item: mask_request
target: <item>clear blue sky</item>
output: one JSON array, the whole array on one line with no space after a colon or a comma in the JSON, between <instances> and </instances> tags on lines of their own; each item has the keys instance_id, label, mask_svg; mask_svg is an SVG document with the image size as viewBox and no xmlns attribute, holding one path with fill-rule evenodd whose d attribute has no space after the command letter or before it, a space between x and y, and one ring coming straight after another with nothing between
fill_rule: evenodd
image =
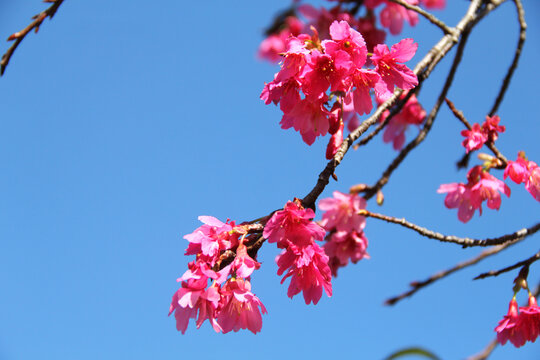
<instances>
[{"instance_id":1,"label":"clear blue sky","mask_svg":"<svg viewBox=\"0 0 540 360\"><path fill-rule=\"evenodd\" d=\"M52 21L45 21L38 35L30 34L18 48L0 83L1 114L0 127L0 359L203 359L243 356L257 359L334 357L380 359L397 349L421 344L445 359L460 359L481 350L494 336L493 329L507 310L514 273L481 281L470 281L481 272L509 265L538 251L538 235L498 256L436 284L392 308L381 305L386 298L406 290L407 284L476 254L481 251L436 243L400 228L369 219L366 230L371 258L342 270L333 282L334 296L307 307L300 296L290 300L275 270L276 247L265 245L258 255L263 267L253 276L253 289L268 309L261 333L216 334L206 323L199 331L191 323L185 336L178 333L167 311L179 277L190 259L182 255L188 242L181 238L198 226L199 214L242 221L256 218L284 205L287 200L307 194L324 165L325 138L308 147L296 132L279 129L280 110L258 100L264 81L270 81L277 67L258 61L255 56L263 29L289 1L159 1L66 1ZM405 218L444 233L475 237L498 236L538 222L539 205L522 187L511 183L512 197L503 199L500 212L488 210L465 225L457 220L456 211L444 208L442 195L435 193L440 184L465 180L465 171L457 172L453 163L462 155L460 125L444 107L424 145L413 152L385 188L385 205L376 211ZM517 37L515 9L508 3L482 22L471 38L464 61L449 96L471 121L482 122L510 62ZM540 47L539 3L534 0L525 0L529 32L520 66L499 113L508 130L500 137L498 147L513 160L519 150L526 150L530 159L540 162L539 129L537 113ZM379 138L366 148L349 153L323 196L361 182L373 183L396 153ZM38 1L0 1L0 36L2 40L28 24L30 17L46 7ZM442 35L423 19L416 28L405 27L403 37L413 37L420 45L415 64ZM430 109L451 61L448 57L425 84L419 100ZM517 350L508 345L496 350L491 359L538 359L539 342ZM449 0L448 10L437 14L453 26L469 2ZM540 264L531 267L530 283L538 283ZM0 50L3 54L10 44L2 42ZM389 44L400 40L389 36Z\"/></svg>"}]
</instances>

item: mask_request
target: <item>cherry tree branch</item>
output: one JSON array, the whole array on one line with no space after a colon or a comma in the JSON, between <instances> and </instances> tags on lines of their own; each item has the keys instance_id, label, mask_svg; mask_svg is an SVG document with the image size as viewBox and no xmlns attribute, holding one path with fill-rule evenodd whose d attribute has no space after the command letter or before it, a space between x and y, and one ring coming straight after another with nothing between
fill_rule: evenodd
<instances>
[{"instance_id":1,"label":"cherry tree branch","mask_svg":"<svg viewBox=\"0 0 540 360\"><path fill-rule=\"evenodd\" d=\"M461 262L446 270L440 271L421 281L414 281L410 283L411 289L399 295L387 299L384 303L386 305L394 305L398 302L406 298L410 297L418 291L425 287L454 273L455 272L476 264L486 258L496 254L524 239L520 238L502 245L499 245L483 251L478 255L465 261Z\"/></svg>"},{"instance_id":2,"label":"cherry tree branch","mask_svg":"<svg viewBox=\"0 0 540 360\"><path fill-rule=\"evenodd\" d=\"M414 224L402 218L397 218L364 210L360 210L358 214L367 217L379 219L391 223L397 224L415 231L416 232L425 237L443 242L446 242L460 245L464 248L469 247L484 247L505 244L531 235L540 230L540 222L528 228L524 228L513 233L494 238L480 239L474 239L466 237L460 237L452 235L445 235Z\"/></svg>"},{"instance_id":3,"label":"cherry tree branch","mask_svg":"<svg viewBox=\"0 0 540 360\"><path fill-rule=\"evenodd\" d=\"M502 101L510 83L512 77L518 65L519 60L521 55L523 46L526 39L526 35L527 25L525 21L525 12L521 0L513 0L517 11L519 27L520 27L519 36L518 41L513 60L510 66L504 79L498 95L490 111L489 112L489 116L493 116L497 111Z\"/></svg>"},{"instance_id":4,"label":"cherry tree branch","mask_svg":"<svg viewBox=\"0 0 540 360\"><path fill-rule=\"evenodd\" d=\"M540 260L540 251L535 254L529 258L512 265L499 270L494 270L484 273L481 274L475 277L473 280L483 279L487 277L494 277L520 267L524 266L528 266L536 261Z\"/></svg>"},{"instance_id":5,"label":"cherry tree branch","mask_svg":"<svg viewBox=\"0 0 540 360\"><path fill-rule=\"evenodd\" d=\"M44 20L48 17L52 19L58 9L64 0L44 0L45 3L53 3L50 7L42 12L32 17L33 21L24 29L11 35L8 39L8 41L16 40L13 44L2 57L0 64L0 77L4 74L6 68L13 54L19 45L26 36L33 30L37 33L39 29Z\"/></svg>"},{"instance_id":6,"label":"cherry tree branch","mask_svg":"<svg viewBox=\"0 0 540 360\"><path fill-rule=\"evenodd\" d=\"M502 3L500 2L492 6L481 8L483 4L483 0L472 0L466 13L456 26L451 34L446 34L428 53L416 66L413 71L417 74L420 83L429 76L431 72L440 61L456 43L460 42L459 37L461 36L463 42L466 35L470 30L470 26ZM328 163L325 168L319 175L318 179L313 189L301 200L304 207L315 208L315 202L328 184L329 180L336 168L342 161L346 153L355 141L373 125L377 122L383 112L387 109L398 99L403 90L397 89L391 97L377 108L375 112L356 129L348 135L332 159Z\"/></svg>"},{"instance_id":7,"label":"cherry tree branch","mask_svg":"<svg viewBox=\"0 0 540 360\"><path fill-rule=\"evenodd\" d=\"M463 32L461 41L458 46L454 60L442 90L435 104L429 114L422 129L416 137L404 147L383 173L379 180L367 190L364 197L368 199L372 197L388 183L390 177L395 169L403 162L407 155L423 141L431 129L434 121L437 115L441 105L445 98L453 82L454 76L461 61L466 42L470 33L470 28L468 28Z\"/></svg>"},{"instance_id":8,"label":"cherry tree branch","mask_svg":"<svg viewBox=\"0 0 540 360\"><path fill-rule=\"evenodd\" d=\"M403 0L389 0L389 1L400 5L412 11L416 12L438 27L446 34L452 34L453 30L445 24L446 23L436 17L432 14L417 6L410 4Z\"/></svg>"}]
</instances>

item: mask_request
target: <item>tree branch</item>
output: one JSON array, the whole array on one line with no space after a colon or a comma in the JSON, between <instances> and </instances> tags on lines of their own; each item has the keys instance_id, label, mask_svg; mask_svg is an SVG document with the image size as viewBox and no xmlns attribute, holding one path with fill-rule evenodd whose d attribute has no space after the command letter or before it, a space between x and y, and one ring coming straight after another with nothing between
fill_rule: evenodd
<instances>
[{"instance_id":1,"label":"tree branch","mask_svg":"<svg viewBox=\"0 0 540 360\"><path fill-rule=\"evenodd\" d=\"M423 141L429 132L437 115L441 105L445 98L453 82L454 76L461 61L466 42L470 33L470 29L468 28L462 33L462 38L458 46L456 54L451 68L437 101L430 112L422 129L416 137L416 138L407 144L390 164L376 183L367 190L364 197L368 199L372 197L388 183L390 177L395 169L403 162L407 155Z\"/></svg>"},{"instance_id":2,"label":"tree branch","mask_svg":"<svg viewBox=\"0 0 540 360\"><path fill-rule=\"evenodd\" d=\"M481 274L475 277L473 280L483 279L487 277L494 277L520 267L532 264L534 262L540 260L540 251L534 255L527 259L519 262L515 264L504 268L499 270L494 270L484 273Z\"/></svg>"},{"instance_id":3,"label":"tree branch","mask_svg":"<svg viewBox=\"0 0 540 360\"><path fill-rule=\"evenodd\" d=\"M522 51L523 46L526 39L526 35L527 25L524 18L525 12L521 0L513 0L516 7L520 29L518 41L513 60L510 66L504 79L498 95L490 111L489 110L489 115L492 116L496 113L503 99L515 70L516 70Z\"/></svg>"},{"instance_id":4,"label":"tree branch","mask_svg":"<svg viewBox=\"0 0 540 360\"><path fill-rule=\"evenodd\" d=\"M366 210L360 210L358 214L366 217L370 217L386 221L387 222L397 224L415 231L425 237L437 240L443 242L453 243L463 246L463 248L480 246L481 247L499 245L514 241L531 235L540 230L540 222L528 228L524 228L513 233L494 238L480 239L475 239L464 237L459 237L452 235L444 235L440 233L432 231L428 229L409 222L403 218L397 218L388 216L381 214L370 212Z\"/></svg>"},{"instance_id":5,"label":"tree branch","mask_svg":"<svg viewBox=\"0 0 540 360\"><path fill-rule=\"evenodd\" d=\"M13 44L2 57L0 64L0 77L4 74L6 68L13 54L19 45L26 36L33 30L37 33L40 27L44 20L48 17L52 19L58 9L64 0L44 0L45 3L53 3L50 7L44 11L32 17L33 21L24 29L11 35L7 40L9 41L16 40Z\"/></svg>"},{"instance_id":6,"label":"tree branch","mask_svg":"<svg viewBox=\"0 0 540 360\"><path fill-rule=\"evenodd\" d=\"M436 273L422 281L414 281L410 283L411 289L399 295L387 299L384 304L387 305L394 305L398 302L406 298L410 297L418 291L423 288L454 273L455 272L476 264L486 258L498 253L522 240L523 238L514 241L485 250L475 257L459 263L448 269Z\"/></svg>"},{"instance_id":7,"label":"tree branch","mask_svg":"<svg viewBox=\"0 0 540 360\"><path fill-rule=\"evenodd\" d=\"M325 168L319 175L317 182L311 191L301 200L304 207L314 208L315 201L324 190L336 168L343 159L352 144L370 127L376 123L383 112L387 109L398 99L403 90L397 89L391 97L377 108L375 112L356 129L348 135L332 159L327 164ZM459 36L463 36L470 24L474 24L478 19L479 16L485 16L488 12L493 10L497 5L494 6L478 14L477 13L483 3L483 0L472 0L466 13L456 26L452 34L445 35L428 53L416 66L414 70L418 77L420 83L429 76L429 74L454 45L459 42Z\"/></svg>"}]
</instances>

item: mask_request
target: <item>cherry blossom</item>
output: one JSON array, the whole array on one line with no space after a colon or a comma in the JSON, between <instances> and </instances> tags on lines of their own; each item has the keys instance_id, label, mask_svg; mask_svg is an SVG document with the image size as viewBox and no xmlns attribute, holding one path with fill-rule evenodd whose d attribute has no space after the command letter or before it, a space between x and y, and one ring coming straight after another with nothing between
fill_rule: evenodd
<instances>
[{"instance_id":1,"label":"cherry blossom","mask_svg":"<svg viewBox=\"0 0 540 360\"><path fill-rule=\"evenodd\" d=\"M300 204L300 200L296 199L292 202L288 201L283 210L276 211L266 224L263 231L263 236L271 243L276 242L279 248L286 248L291 243L297 246L304 246L311 245L314 240L322 241L325 234L325 230L311 220L316 216L312 209L304 209Z\"/></svg>"},{"instance_id":2,"label":"cherry blossom","mask_svg":"<svg viewBox=\"0 0 540 360\"><path fill-rule=\"evenodd\" d=\"M446 5L446 0L420 0L421 4L425 7L429 9L444 9Z\"/></svg>"},{"instance_id":3,"label":"cherry blossom","mask_svg":"<svg viewBox=\"0 0 540 360\"><path fill-rule=\"evenodd\" d=\"M445 184L441 185L437 191L439 193L447 193L445 200L445 206L450 209L454 208L458 208L458 219L465 223L471 219L477 209L482 215L482 202L487 200L487 206L491 209L500 209L501 199L500 193L503 193L509 197L511 193L508 186L487 172L483 170L481 166L475 166L467 174L468 184L457 183Z\"/></svg>"},{"instance_id":4,"label":"cherry blossom","mask_svg":"<svg viewBox=\"0 0 540 360\"><path fill-rule=\"evenodd\" d=\"M514 346L519 347L525 345L526 339L521 328L518 326L519 320L518 309L518 305L515 299L513 298L510 303L508 312L499 323L495 330L497 333L497 340L502 346L509 340Z\"/></svg>"},{"instance_id":5,"label":"cherry blossom","mask_svg":"<svg viewBox=\"0 0 540 360\"><path fill-rule=\"evenodd\" d=\"M221 290L220 308L217 317L217 322L222 332L225 333L232 331L236 332L241 329L247 329L255 334L261 331L262 325L262 315L268 312L258 297L251 292L251 285L249 281L240 279L234 279L227 282Z\"/></svg>"},{"instance_id":6,"label":"cherry blossom","mask_svg":"<svg viewBox=\"0 0 540 360\"><path fill-rule=\"evenodd\" d=\"M528 306L524 307L520 307L518 313L518 306L514 297L510 303L508 312L499 323L495 330L497 333L497 340L503 346L508 340L516 347L521 347L528 341L534 342L540 334L540 308L537 303L536 299L533 295L529 293Z\"/></svg>"},{"instance_id":7,"label":"cherry blossom","mask_svg":"<svg viewBox=\"0 0 540 360\"><path fill-rule=\"evenodd\" d=\"M528 301L528 306L519 308L519 326L522 333L527 341L535 342L535 341L540 335L540 308L537 303L536 298L530 293Z\"/></svg>"},{"instance_id":8,"label":"cherry blossom","mask_svg":"<svg viewBox=\"0 0 540 360\"><path fill-rule=\"evenodd\" d=\"M515 183L519 184L524 183L527 191L538 201L540 201L540 167L535 162L527 160L524 153L520 152L516 161L509 161L503 175L505 179L509 176Z\"/></svg>"},{"instance_id":9,"label":"cherry blossom","mask_svg":"<svg viewBox=\"0 0 540 360\"><path fill-rule=\"evenodd\" d=\"M320 223L329 233L326 238L327 242L324 246L324 250L329 257L329 264L333 276L337 276L337 271L339 267L347 266L349 260L355 263L364 258L370 257L366 252L368 241L363 231L365 224L365 217L358 214L361 209L365 209L366 203L365 199L356 194L345 194L335 190L332 198L328 198L322 199L319 203L319 208L325 212Z\"/></svg>"},{"instance_id":10,"label":"cherry blossom","mask_svg":"<svg viewBox=\"0 0 540 360\"><path fill-rule=\"evenodd\" d=\"M389 122L385 128L383 136L383 141L386 143L392 142L394 150L398 150L402 149L405 142L405 132L409 127L409 125L419 125L423 123L426 117L426 112L418 101L414 93L400 111L400 112L395 115ZM390 112L387 110L381 116L380 121L383 122ZM402 94L401 98L403 99L407 94Z\"/></svg>"},{"instance_id":11,"label":"cherry blossom","mask_svg":"<svg viewBox=\"0 0 540 360\"><path fill-rule=\"evenodd\" d=\"M303 247L290 244L281 254L276 257L276 262L279 268L278 273L279 276L285 274L281 281L282 284L288 277L292 277L286 294L291 298L302 291L304 299L306 304L317 304L322 295L323 289L329 297L332 295L331 276L331 271L328 265L328 257L320 246L315 243Z\"/></svg>"},{"instance_id":12,"label":"cherry blossom","mask_svg":"<svg viewBox=\"0 0 540 360\"><path fill-rule=\"evenodd\" d=\"M389 51L387 44L380 44L374 47L371 60L375 66L375 71L377 71L387 86L388 92L393 92L395 86L404 90L409 90L415 87L418 83L417 77L412 70L402 63L410 60L414 55L419 45L412 39L403 39L398 43L393 45Z\"/></svg>"},{"instance_id":13,"label":"cherry blossom","mask_svg":"<svg viewBox=\"0 0 540 360\"><path fill-rule=\"evenodd\" d=\"M471 130L465 130L461 131L461 135L465 137L465 140L463 140L462 144L465 148L467 153L471 151L480 149L488 139L487 135L478 123L475 123Z\"/></svg>"},{"instance_id":14,"label":"cherry blossom","mask_svg":"<svg viewBox=\"0 0 540 360\"><path fill-rule=\"evenodd\" d=\"M388 28L391 34L394 35L401 33L404 21L407 21L411 26L415 26L419 20L417 13L398 4L385 0L366 0L364 5L372 10L381 4L385 4L385 8L380 12L380 19L381 23L384 27ZM404 0L411 5L418 5L418 0Z\"/></svg>"}]
</instances>

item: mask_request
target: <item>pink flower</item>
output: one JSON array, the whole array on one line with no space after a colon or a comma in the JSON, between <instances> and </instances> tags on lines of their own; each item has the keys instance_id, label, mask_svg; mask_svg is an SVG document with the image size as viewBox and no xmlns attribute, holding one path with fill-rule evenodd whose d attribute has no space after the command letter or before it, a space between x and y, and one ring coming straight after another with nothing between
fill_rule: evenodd
<instances>
[{"instance_id":1,"label":"pink flower","mask_svg":"<svg viewBox=\"0 0 540 360\"><path fill-rule=\"evenodd\" d=\"M329 258L329 263L333 277L337 276L337 272L338 268L346 266L348 264L349 260L355 263L365 258L369 258L367 252L368 240L363 231L359 232L353 231L351 232L343 231L332 232L323 247Z\"/></svg>"},{"instance_id":2,"label":"pink flower","mask_svg":"<svg viewBox=\"0 0 540 360\"><path fill-rule=\"evenodd\" d=\"M328 30L331 24L336 21L345 21L353 27L356 27L356 20L353 15L347 12L343 12L339 5L329 10L322 7L317 9L308 4L303 4L298 7L298 12L310 21L310 25L312 25L319 30L320 39L326 39L330 38L330 34Z\"/></svg>"},{"instance_id":3,"label":"pink flower","mask_svg":"<svg viewBox=\"0 0 540 360\"><path fill-rule=\"evenodd\" d=\"M312 145L317 137L321 135L326 135L329 128L329 122L328 117L331 113L323 106L326 101L326 96L311 102L308 98L300 100L298 103L297 102L290 112L284 114L280 123L283 129L288 129L292 127L301 134L304 142L309 145Z\"/></svg>"},{"instance_id":4,"label":"pink flower","mask_svg":"<svg viewBox=\"0 0 540 360\"><path fill-rule=\"evenodd\" d=\"M322 199L319 203L319 208L325 212L320 223L325 229L327 231L335 230L349 232L355 231L360 232L365 228L365 217L357 214L361 209L365 209L366 205L365 199L355 194L345 194L338 191L333 191L333 198L328 198Z\"/></svg>"},{"instance_id":5,"label":"pink flower","mask_svg":"<svg viewBox=\"0 0 540 360\"><path fill-rule=\"evenodd\" d=\"M209 289L205 290L207 283L207 279L201 280L191 280L186 282L182 282L182 286L173 296L169 311L169 315L175 313L176 324L177 330L184 334L187 328L190 318L196 319L196 325L198 329L207 318L218 333L220 328L215 319L215 314L220 298L218 286L211 286Z\"/></svg>"},{"instance_id":6,"label":"pink flower","mask_svg":"<svg viewBox=\"0 0 540 360\"><path fill-rule=\"evenodd\" d=\"M259 47L258 54L259 57L275 63L279 62L282 58L281 55L286 51L287 37L279 35L273 34L270 35L262 41Z\"/></svg>"},{"instance_id":7,"label":"pink flower","mask_svg":"<svg viewBox=\"0 0 540 360\"><path fill-rule=\"evenodd\" d=\"M247 329L255 334L261 330L262 326L262 315L267 313L266 309L258 297L251 292L251 285L249 281L240 279L230 280L225 284L221 290L221 295L220 308L217 317L217 322L222 332L225 333L232 331L236 332L241 329Z\"/></svg>"},{"instance_id":8,"label":"pink flower","mask_svg":"<svg viewBox=\"0 0 540 360\"><path fill-rule=\"evenodd\" d=\"M510 303L508 313L504 317L499 323L495 330L497 333L497 339L500 344L503 345L509 340L514 346L519 347L525 344L526 340L525 335L522 330L518 325L518 306L516 300L513 298Z\"/></svg>"},{"instance_id":9,"label":"pink flower","mask_svg":"<svg viewBox=\"0 0 540 360\"><path fill-rule=\"evenodd\" d=\"M330 26L330 33L332 41L326 40L322 42L325 52L333 56L339 51L343 51L347 53L356 67L363 67L367 58L367 48L364 40L361 34L355 30L351 28L349 24L345 21L334 21Z\"/></svg>"},{"instance_id":10,"label":"pink flower","mask_svg":"<svg viewBox=\"0 0 540 360\"><path fill-rule=\"evenodd\" d=\"M439 193L447 193L447 195L444 202L446 207L450 209L458 208L458 219L465 223L469 221L472 217L474 213L478 206L472 202L470 188L461 183L452 183L450 184L442 184L437 191Z\"/></svg>"},{"instance_id":11,"label":"pink flower","mask_svg":"<svg viewBox=\"0 0 540 360\"><path fill-rule=\"evenodd\" d=\"M337 132L332 135L329 141L326 152L326 158L328 159L332 159L333 157L337 152L341 145L343 141L343 136L344 124L345 123L341 122Z\"/></svg>"},{"instance_id":12,"label":"pink flower","mask_svg":"<svg viewBox=\"0 0 540 360\"><path fill-rule=\"evenodd\" d=\"M470 179L471 191L474 197L478 198L480 202L487 200L487 205L490 209L494 209L498 210L500 208L501 200L500 193L503 193L509 197L511 193L510 188L502 181L496 178L487 172L480 170L480 167L475 167L468 173L470 174L477 170L479 178L474 180Z\"/></svg>"},{"instance_id":13,"label":"pink flower","mask_svg":"<svg viewBox=\"0 0 540 360\"><path fill-rule=\"evenodd\" d=\"M437 191L439 193L447 193L445 200L445 206L450 209L454 208L458 208L458 219L464 223L469 222L477 208L482 215L482 202L487 200L487 206L491 209L500 209L501 199L500 193L503 193L509 197L511 193L509 187L501 181L491 175L487 172L482 170L482 166L475 166L467 173L468 183L466 184L459 183L445 184L441 185Z\"/></svg>"},{"instance_id":14,"label":"pink flower","mask_svg":"<svg viewBox=\"0 0 540 360\"><path fill-rule=\"evenodd\" d=\"M248 255L246 246L242 242L238 247L236 251L236 256L233 262L232 266L235 272L237 277L244 278L248 278L253 272L255 270L260 268L260 263L256 261Z\"/></svg>"},{"instance_id":15,"label":"pink flower","mask_svg":"<svg viewBox=\"0 0 540 360\"><path fill-rule=\"evenodd\" d=\"M364 114L368 114L372 111L373 105L370 90L374 89L377 97L384 97L387 90L386 84L382 80L379 74L373 70L357 69L353 74L352 79L355 89L353 93L354 110L360 115Z\"/></svg>"},{"instance_id":16,"label":"pink flower","mask_svg":"<svg viewBox=\"0 0 540 360\"><path fill-rule=\"evenodd\" d=\"M498 115L491 116L493 117L486 116L486 119L482 125L482 129L490 142L495 142L498 138L498 133L501 133L505 131L505 126L503 126L499 125L500 119Z\"/></svg>"},{"instance_id":17,"label":"pink flower","mask_svg":"<svg viewBox=\"0 0 540 360\"><path fill-rule=\"evenodd\" d=\"M317 244L313 243L307 246L301 247L290 244L289 247L276 257L276 262L278 265L278 276L286 272L280 283L283 283L288 277L292 277L287 293L290 298L302 291L306 305L310 303L317 304L321 297L323 289L329 297L332 295L331 276L331 271L328 265L328 257L323 250Z\"/></svg>"},{"instance_id":18,"label":"pink flower","mask_svg":"<svg viewBox=\"0 0 540 360\"><path fill-rule=\"evenodd\" d=\"M444 9L446 5L446 0L420 0L422 4L425 8L432 9Z\"/></svg>"},{"instance_id":19,"label":"pink flower","mask_svg":"<svg viewBox=\"0 0 540 360\"><path fill-rule=\"evenodd\" d=\"M296 199L294 202L288 201L283 210L276 211L266 224L263 231L263 236L267 239L269 243L277 242L278 247L285 248L291 243L297 246L306 246L312 244L314 240L323 240L325 233L324 229L312 221L315 215L314 211L310 209L304 209L300 204L300 200Z\"/></svg>"},{"instance_id":20,"label":"pink flower","mask_svg":"<svg viewBox=\"0 0 540 360\"><path fill-rule=\"evenodd\" d=\"M285 20L283 29L279 33L271 34L261 42L258 52L258 56L271 62L277 62L281 60L283 54L287 49L287 44L290 36L298 36L303 29L304 25L299 19L293 16L288 16Z\"/></svg>"},{"instance_id":21,"label":"pink flower","mask_svg":"<svg viewBox=\"0 0 540 360\"><path fill-rule=\"evenodd\" d=\"M383 3L387 6L380 12L380 21L383 26L389 28L391 34L394 35L401 33L404 21L408 21L411 26L415 26L419 21L417 13L406 8L398 4L384 0L366 0L365 3L366 7L372 9L382 3ZM404 0L412 5L418 5L418 0Z\"/></svg>"},{"instance_id":22,"label":"pink flower","mask_svg":"<svg viewBox=\"0 0 540 360\"><path fill-rule=\"evenodd\" d=\"M524 152L520 152L516 161L509 161L504 172L504 179L508 176L517 184L525 183L526 190L538 201L540 201L540 167L535 162L526 160Z\"/></svg>"},{"instance_id":23,"label":"pink flower","mask_svg":"<svg viewBox=\"0 0 540 360\"><path fill-rule=\"evenodd\" d=\"M471 151L480 149L488 139L488 137L478 123L475 123L471 130L465 130L461 131L461 135L467 138L461 143L466 149L467 154Z\"/></svg>"},{"instance_id":24,"label":"pink flower","mask_svg":"<svg viewBox=\"0 0 540 360\"><path fill-rule=\"evenodd\" d=\"M319 99L325 95L326 90L330 87L332 91L340 91L347 92L350 86L350 79L349 74L354 65L350 55L346 52L342 50L335 50L331 55L327 53L322 53L315 48L306 58L307 62L303 72L302 89L306 96L315 99ZM330 45L327 41L324 45Z\"/></svg>"},{"instance_id":25,"label":"pink flower","mask_svg":"<svg viewBox=\"0 0 540 360\"><path fill-rule=\"evenodd\" d=\"M426 113L414 94L413 94L399 113L394 116L386 126L383 136L383 141L386 143L392 142L394 150L401 150L405 141L405 131L408 129L409 125L419 125L423 123L426 117ZM389 113L389 111L385 111L380 119L381 122L385 120ZM406 94L402 94L401 98L404 98Z\"/></svg>"},{"instance_id":26,"label":"pink flower","mask_svg":"<svg viewBox=\"0 0 540 360\"><path fill-rule=\"evenodd\" d=\"M192 233L184 236L190 243L184 255L202 255L208 263L213 265L217 259L220 250L225 250L235 246L238 240L238 234L231 234L231 231L235 225L234 222L228 223L224 223L213 217L209 216L200 216L198 219L205 224L198 228Z\"/></svg>"},{"instance_id":27,"label":"pink flower","mask_svg":"<svg viewBox=\"0 0 540 360\"><path fill-rule=\"evenodd\" d=\"M371 60L375 66L375 70L379 73L382 79L386 84L389 92L394 92L394 85L404 90L413 89L418 83L418 78L406 65L398 63L409 61L414 55L419 45L412 39L403 39L398 43L393 45L390 51L386 44L381 44L374 47L373 52L373 56L371 56Z\"/></svg>"},{"instance_id":28,"label":"pink flower","mask_svg":"<svg viewBox=\"0 0 540 360\"><path fill-rule=\"evenodd\" d=\"M501 320L495 330L497 333L497 339L500 344L503 345L509 340L514 346L519 347L523 346L526 341L534 342L540 334L540 308L537 304L536 299L531 293L529 296L528 306L519 308L519 314L518 311L517 303L514 298L510 302L508 314Z\"/></svg>"},{"instance_id":29,"label":"pink flower","mask_svg":"<svg viewBox=\"0 0 540 360\"><path fill-rule=\"evenodd\" d=\"M519 308L519 323L518 325L522 333L527 341L535 342L535 341L540 334L540 309L534 296L530 295L528 302L528 306Z\"/></svg>"}]
</instances>

